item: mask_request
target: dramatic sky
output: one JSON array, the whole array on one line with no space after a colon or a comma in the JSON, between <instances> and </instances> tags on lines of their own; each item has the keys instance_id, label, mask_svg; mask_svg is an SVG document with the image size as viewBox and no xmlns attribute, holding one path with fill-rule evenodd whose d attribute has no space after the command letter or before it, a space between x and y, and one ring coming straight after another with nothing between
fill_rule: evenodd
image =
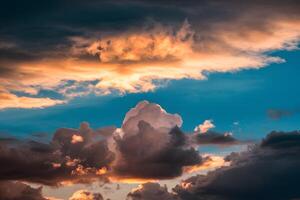
<instances>
[{"instance_id":1,"label":"dramatic sky","mask_svg":"<svg viewBox=\"0 0 300 200\"><path fill-rule=\"evenodd\" d=\"M237 1L197 0L174 1L170 0L27 0L11 0L1 2L0 9L0 200L100 200L104 199L117 200L243 200L263 199L288 200L300 198L300 193L297 187L300 177L300 78L300 2L296 0Z\"/></svg>"}]
</instances>

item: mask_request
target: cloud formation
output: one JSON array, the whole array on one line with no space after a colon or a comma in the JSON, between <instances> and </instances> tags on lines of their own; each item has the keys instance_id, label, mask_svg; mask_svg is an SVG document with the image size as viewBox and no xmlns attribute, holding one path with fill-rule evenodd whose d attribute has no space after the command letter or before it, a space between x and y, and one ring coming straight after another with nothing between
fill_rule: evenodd
<instances>
[{"instance_id":1,"label":"cloud formation","mask_svg":"<svg viewBox=\"0 0 300 200\"><path fill-rule=\"evenodd\" d=\"M168 192L168 190L166 186L163 187L161 186L157 183L144 183L146 184L139 185L139 187L132 190L127 196L126 200L142 200L140 199L147 200L152 200L156 199L167 200L174 200L179 199L175 197L175 196Z\"/></svg>"},{"instance_id":2,"label":"cloud formation","mask_svg":"<svg viewBox=\"0 0 300 200\"><path fill-rule=\"evenodd\" d=\"M169 114L157 104L147 102L146 100L138 104L126 114L122 127L118 133L114 135L115 150L117 157L113 167L114 175L120 178L155 179L163 179L176 177L181 175L183 171L183 167L202 163L201 158L196 150L187 146L187 139L184 133L177 127L182 125L182 118L177 114Z\"/></svg>"},{"instance_id":3,"label":"cloud formation","mask_svg":"<svg viewBox=\"0 0 300 200\"><path fill-rule=\"evenodd\" d=\"M293 132L272 132L259 144L254 146L245 152L239 153L233 153L226 158L231 162L230 166L220 168L205 175L199 175L190 178L184 181L173 189L183 200L192 199L214 199L218 200L229 199L296 199L300 197L299 191L297 188L297 183L300 175L298 171L300 164L299 156L300 138L300 134L297 130Z\"/></svg>"},{"instance_id":4,"label":"cloud formation","mask_svg":"<svg viewBox=\"0 0 300 200\"><path fill-rule=\"evenodd\" d=\"M188 1L184 3L175 3L171 6L165 6L168 1L161 3L145 1L127 1L126 6L119 1L105 2L94 1L86 2L75 1L70 10L66 1L58 2L48 1L42 5L34 0L31 4L22 4L26 11L13 16L5 9L1 11L5 31L1 31L0 52L0 87L1 91L0 99L1 105L0 109L9 108L40 108L65 103L74 97L86 95L90 93L105 95L115 92L120 93L134 93L151 91L158 87L166 80L177 80L185 78L201 80L206 79L208 73L223 72L233 72L245 69L255 69L263 67L269 64L283 62L282 58L272 56L268 52L278 50L296 50L299 39L300 25L299 7L297 2L283 3L276 1L268 2L268 6L261 2L241 4L234 1L221 2L217 1L205 2ZM45 90L60 94L63 98L59 99L50 96L44 97L40 94ZM29 27L35 27L36 32L24 28L22 19L26 21ZM14 9L13 2L7 2L7 7ZM73 15L74 19L70 21L68 17ZM39 22L31 19L39 18ZM118 18L113 20L111 16ZM27 5L37 5L32 7ZM66 10L67 14L61 10ZM35 40L39 41L38 45Z\"/></svg>"},{"instance_id":5,"label":"cloud formation","mask_svg":"<svg viewBox=\"0 0 300 200\"><path fill-rule=\"evenodd\" d=\"M85 190L80 190L73 193L73 195L68 199L71 200L103 200L103 198L101 194L99 193L93 193L89 191Z\"/></svg>"},{"instance_id":6,"label":"cloud formation","mask_svg":"<svg viewBox=\"0 0 300 200\"><path fill-rule=\"evenodd\" d=\"M5 200L47 200L47 199L43 197L41 192L42 188L33 188L26 184L20 182L6 181L0 181L0 199Z\"/></svg>"},{"instance_id":7,"label":"cloud formation","mask_svg":"<svg viewBox=\"0 0 300 200\"><path fill-rule=\"evenodd\" d=\"M180 128L183 122L179 115L167 113L160 105L145 101L141 101L125 115L121 128L111 127L104 127L95 130L90 128L88 122L81 122L79 129L61 128L54 133L50 142L42 142L30 140L4 139L0 140L0 180L7 181L12 181L16 180L43 184L53 186L58 186L76 183L90 183L95 181L99 181L105 183L109 181L137 182L142 181L169 179L177 177L193 170L200 170L217 165L213 157L201 156L195 147L200 144L209 144L216 145L229 144L228 140L216 139L206 139L212 134L208 133L199 135L207 135L207 138L197 138L197 134L185 134Z\"/></svg>"},{"instance_id":8,"label":"cloud formation","mask_svg":"<svg viewBox=\"0 0 300 200\"><path fill-rule=\"evenodd\" d=\"M215 126L212 121L213 120L206 120L202 123L204 124L201 124L195 127L194 131L197 132L201 133L205 133L209 130L213 128L215 128Z\"/></svg>"},{"instance_id":9,"label":"cloud formation","mask_svg":"<svg viewBox=\"0 0 300 200\"><path fill-rule=\"evenodd\" d=\"M60 185L79 182L84 183L88 183L96 180L105 181L103 170L107 168L114 158L113 153L109 151L105 141L97 138L97 133L91 130L84 122L78 130L63 128L56 131L50 143L48 144L35 141L23 141L13 140L9 142L2 142L0 145L0 159L2 164L0 168L0 180L16 180L39 183L47 185ZM80 135L84 140L79 143L72 143L72 137L75 135Z\"/></svg>"}]
</instances>

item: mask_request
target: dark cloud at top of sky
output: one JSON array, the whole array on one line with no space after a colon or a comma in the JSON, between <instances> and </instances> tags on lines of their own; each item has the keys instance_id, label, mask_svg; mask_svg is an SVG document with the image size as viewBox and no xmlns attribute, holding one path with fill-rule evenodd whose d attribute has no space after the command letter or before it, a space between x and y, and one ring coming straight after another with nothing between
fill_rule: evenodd
<instances>
[{"instance_id":1,"label":"dark cloud at top of sky","mask_svg":"<svg viewBox=\"0 0 300 200\"><path fill-rule=\"evenodd\" d=\"M160 86L159 81L185 78L203 80L211 72L224 72L263 67L271 63L279 63L285 60L267 53L274 50L296 49L298 42L300 25L299 3L295 1L256 1L246 2L234 0L225 2L216 0L210 1L137 1L133 0L119 1L90 1L70 0L39 1L35 0L21 1L11 0L2 3L0 9L0 81L0 109L13 108L40 108L68 103L71 99L93 93L103 95L107 95L115 92L124 94L151 91ZM51 93L43 94L44 89Z\"/></svg>"},{"instance_id":2,"label":"dark cloud at top of sky","mask_svg":"<svg viewBox=\"0 0 300 200\"><path fill-rule=\"evenodd\" d=\"M240 15L259 13L259 15L253 17L266 16L254 24L250 21L243 21L250 26L255 26L270 17L280 15L297 16L297 12L299 8L297 1L291 1L282 3L282 1L253 1L249 2L235 1L179 1L95 1L83 1L77 0L71 2L67 0L59 1L40 1L36 0L24 1L11 0L13 1L2 2L0 10L0 19L1 25L0 32L1 40L11 44L9 48L1 48L1 55L6 55L5 58L1 56L2 61L7 59L18 60L29 60L52 56L69 56L65 53L71 44L70 37L79 36L94 38L108 33L111 34L130 29L139 28L152 20L164 23L179 25L187 18L192 24L197 24L200 30L204 26L208 32L211 26L211 22L217 22L226 20L233 21Z\"/></svg>"},{"instance_id":3,"label":"dark cloud at top of sky","mask_svg":"<svg viewBox=\"0 0 300 200\"><path fill-rule=\"evenodd\" d=\"M227 167L223 167L214 171L208 173L208 175L197 175L186 180L181 184L175 187L174 191L184 200L191 199L212 199L216 200L235 199L274 199L282 200L295 199L300 197L300 193L297 186L298 181L300 177L299 169L300 165L300 135L298 131L285 133L283 132L273 132L266 137L261 143L250 148L248 151L240 153L233 153L226 158L231 161L231 165Z\"/></svg>"}]
</instances>

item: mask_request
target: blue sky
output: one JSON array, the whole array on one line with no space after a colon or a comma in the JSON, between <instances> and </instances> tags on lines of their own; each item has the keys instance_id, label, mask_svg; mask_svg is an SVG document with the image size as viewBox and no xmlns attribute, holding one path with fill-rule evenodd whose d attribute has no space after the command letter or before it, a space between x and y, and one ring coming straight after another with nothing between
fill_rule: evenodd
<instances>
[{"instance_id":1,"label":"blue sky","mask_svg":"<svg viewBox=\"0 0 300 200\"><path fill-rule=\"evenodd\" d=\"M91 95L84 97L79 97L66 104L40 109L8 109L0 111L0 129L3 132L25 137L31 134L40 132L53 133L57 128L64 127L70 127L77 128L82 121L88 121L93 128L111 125L120 126L125 115L128 110L136 105L140 100L146 100L159 104L170 113L177 113L181 115L183 119L183 129L190 132L197 125L201 123L206 119L212 119L216 126L215 130L222 131L232 131L236 137L244 139L254 139L263 137L272 130L297 130L300 116L297 112L289 116L285 116L279 119L275 120L267 116L267 109L273 109L295 111L299 110L300 106L300 101L299 97L300 91L300 81L299 76L300 72L299 63L300 51L285 51L283 52L274 52L273 55L280 56L287 61L279 64L272 64L263 68L246 70L230 73L217 73L209 74L207 80L185 80L168 81L163 87L159 88L152 92L120 95L99 96ZM238 121L238 125L233 123Z\"/></svg>"}]
</instances>

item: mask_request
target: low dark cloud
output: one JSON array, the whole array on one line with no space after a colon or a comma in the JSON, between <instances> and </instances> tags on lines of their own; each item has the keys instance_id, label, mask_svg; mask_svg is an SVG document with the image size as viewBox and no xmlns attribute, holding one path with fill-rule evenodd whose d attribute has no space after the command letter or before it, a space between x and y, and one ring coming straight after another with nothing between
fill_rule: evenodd
<instances>
[{"instance_id":1,"label":"low dark cloud","mask_svg":"<svg viewBox=\"0 0 300 200\"><path fill-rule=\"evenodd\" d=\"M42 188L33 188L30 186L26 184L20 182L8 181L0 181L0 199L3 200L47 200L42 194Z\"/></svg>"},{"instance_id":2,"label":"low dark cloud","mask_svg":"<svg viewBox=\"0 0 300 200\"><path fill-rule=\"evenodd\" d=\"M234 136L230 133L221 133L214 131L206 131L208 132L204 133L195 134L193 139L196 144L201 145L215 145L224 146L241 144L244 143L233 137Z\"/></svg>"},{"instance_id":3,"label":"low dark cloud","mask_svg":"<svg viewBox=\"0 0 300 200\"><path fill-rule=\"evenodd\" d=\"M208 175L200 175L187 179L173 189L183 200L192 199L212 199L216 200L237 199L272 199L276 200L295 199L300 197L300 193L297 186L300 175L299 171L300 163L300 133L297 131L293 132L272 132L259 144L249 147L248 151L240 153L233 153L226 158L232 163L229 167L224 167L208 173Z\"/></svg>"},{"instance_id":4,"label":"low dark cloud","mask_svg":"<svg viewBox=\"0 0 300 200\"><path fill-rule=\"evenodd\" d=\"M108 167L110 163L114 158L113 153L109 151L105 141L97 138L96 133L89 128L87 123L83 123L79 129L58 129L54 135L51 143L43 143L35 141L8 141L0 143L0 159L1 163L0 172L0 180L19 180L44 184L49 185L59 185L69 181L72 182L90 182L96 179L105 181L105 179L102 174L97 174L97 170Z\"/></svg>"},{"instance_id":5,"label":"low dark cloud","mask_svg":"<svg viewBox=\"0 0 300 200\"><path fill-rule=\"evenodd\" d=\"M65 128L61 128L56 131L48 142L44 137L30 137L31 139L20 140L15 138L3 137L0 140L0 180L5 181L11 181L16 180L37 183L54 186L58 186L69 183L89 183L95 181L107 182L113 179L117 180L120 179L165 179L177 177L181 175L186 167L200 166L207 164L206 160L199 154L195 145L211 145L232 144L237 141L231 137L209 132L200 135L208 135L199 139L197 135L185 134L180 128L182 121L181 117L177 114L172 114L168 113L157 104L143 101L139 103L126 114L122 125L119 129L113 126L99 128L94 130L90 128L88 123L83 122L78 129ZM195 137L199 140L191 144L191 137Z\"/></svg>"},{"instance_id":6,"label":"low dark cloud","mask_svg":"<svg viewBox=\"0 0 300 200\"><path fill-rule=\"evenodd\" d=\"M157 183L148 183L141 185L138 189L134 189L133 191L128 194L126 200L154 200L158 199L163 200L179 200L179 198L172 194L168 192L168 190L166 186L163 187L161 186Z\"/></svg>"},{"instance_id":7,"label":"low dark cloud","mask_svg":"<svg viewBox=\"0 0 300 200\"><path fill-rule=\"evenodd\" d=\"M202 163L202 159L197 151L192 148L184 148L185 142L185 134L177 127L173 128L165 137L169 137L165 144L159 145L160 141L167 138L161 138L161 134L147 123L142 120L139 124L139 132L135 135L122 138L116 138L117 146L121 154L122 160L114 167L114 171L117 176L149 179L158 179L171 178L179 176L182 174L184 166L190 166Z\"/></svg>"}]
</instances>

